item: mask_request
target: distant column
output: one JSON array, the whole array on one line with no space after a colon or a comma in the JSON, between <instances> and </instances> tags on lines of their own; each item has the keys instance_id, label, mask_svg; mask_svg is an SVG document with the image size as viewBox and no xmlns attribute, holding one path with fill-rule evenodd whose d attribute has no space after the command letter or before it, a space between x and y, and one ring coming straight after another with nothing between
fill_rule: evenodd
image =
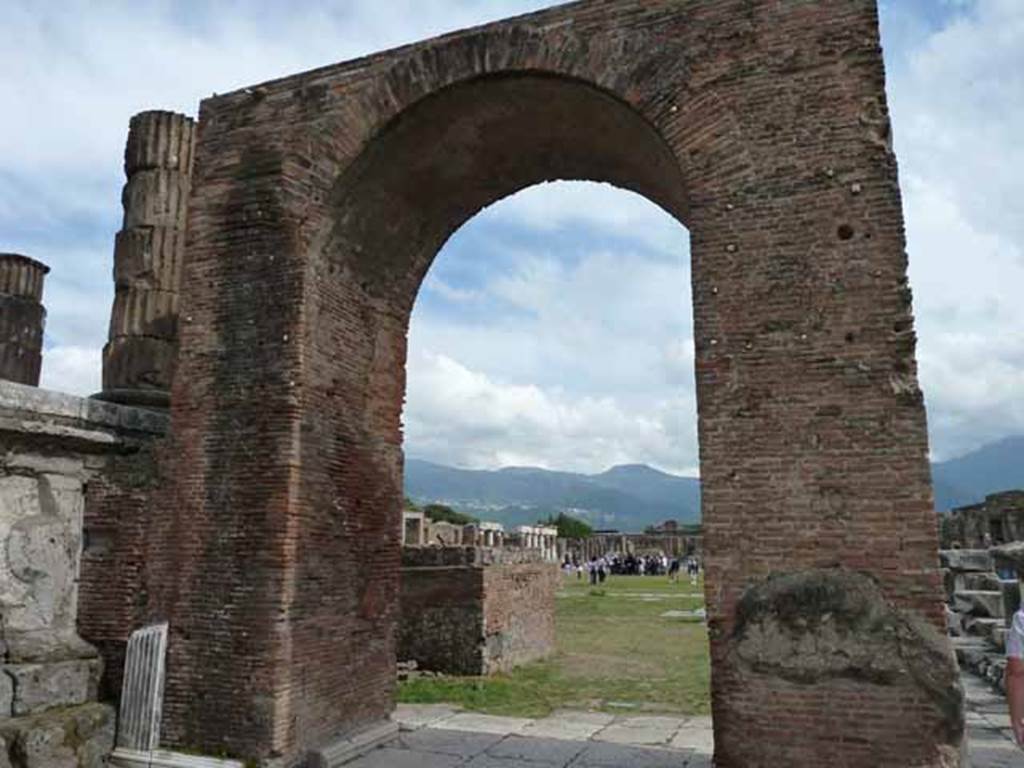
<instances>
[{"instance_id":1,"label":"distant column","mask_svg":"<svg viewBox=\"0 0 1024 768\"><path fill-rule=\"evenodd\" d=\"M20 254L0 253L0 378L32 386L38 386L40 377L45 310L42 304L43 284L49 268L41 263Z\"/></svg>"},{"instance_id":2,"label":"distant column","mask_svg":"<svg viewBox=\"0 0 1024 768\"><path fill-rule=\"evenodd\" d=\"M103 390L101 399L138 405L167 406L177 357L178 329L178 301L185 250L186 220L196 126L191 118L170 112L150 111L135 115L131 120L125 154L126 183L122 195L124 218L122 230L116 235L114 259L115 296L110 321L109 340L103 352Z\"/></svg>"}]
</instances>

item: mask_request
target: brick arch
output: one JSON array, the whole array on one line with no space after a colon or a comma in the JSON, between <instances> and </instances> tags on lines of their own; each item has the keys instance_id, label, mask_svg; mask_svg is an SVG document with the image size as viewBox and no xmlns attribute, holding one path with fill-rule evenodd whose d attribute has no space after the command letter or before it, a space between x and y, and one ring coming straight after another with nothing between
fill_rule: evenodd
<instances>
[{"instance_id":1,"label":"brick arch","mask_svg":"<svg viewBox=\"0 0 1024 768\"><path fill-rule=\"evenodd\" d=\"M348 166L331 190L328 222L324 233L309 251L318 258L346 264L352 279L377 299L388 301L390 309L408 314L420 284L436 253L451 234L479 211L502 198L532 185L555 180L603 181L644 195L684 223L689 209L686 178L673 148L643 115L611 93L599 89L587 82L544 73L503 72L450 85L410 105L367 143L365 151Z\"/></svg>"},{"instance_id":2,"label":"brick arch","mask_svg":"<svg viewBox=\"0 0 1024 768\"><path fill-rule=\"evenodd\" d=\"M172 397L172 442L165 469L175 482L156 506L139 614L171 620L165 735L169 743L298 765L307 751L386 714L393 705L406 322L419 282L446 236L484 204L545 178L593 178L634 188L672 211L691 231L697 384L717 758L723 768L769 765L816 766L833 755L841 731L843 766L955 766L960 738L954 664L938 632L942 621L924 411L917 380L898 181L890 147L875 5L871 0L826 0L816 3L734 0L589 0L215 97L202 103L189 224L180 357ZM506 149L472 139L472 129L514 103ZM454 146L444 146L446 118L463 133ZM407 166L418 173L416 188L403 188Z\"/></svg>"}]
</instances>

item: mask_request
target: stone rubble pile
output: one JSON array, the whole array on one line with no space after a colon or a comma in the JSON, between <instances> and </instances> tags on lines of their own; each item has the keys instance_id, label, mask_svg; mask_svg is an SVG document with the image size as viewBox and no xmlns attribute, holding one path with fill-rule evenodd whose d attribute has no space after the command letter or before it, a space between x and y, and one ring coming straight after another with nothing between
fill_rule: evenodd
<instances>
[{"instance_id":1,"label":"stone rubble pile","mask_svg":"<svg viewBox=\"0 0 1024 768\"><path fill-rule=\"evenodd\" d=\"M1024 571L1016 569L1001 552L1005 547L991 550L981 549L942 550L940 554L946 592L946 606L947 626L961 667L972 671L988 681L996 689L1005 694L1005 651L1006 637L1011 620L1020 603L1020 586L1016 574Z\"/></svg>"}]
</instances>

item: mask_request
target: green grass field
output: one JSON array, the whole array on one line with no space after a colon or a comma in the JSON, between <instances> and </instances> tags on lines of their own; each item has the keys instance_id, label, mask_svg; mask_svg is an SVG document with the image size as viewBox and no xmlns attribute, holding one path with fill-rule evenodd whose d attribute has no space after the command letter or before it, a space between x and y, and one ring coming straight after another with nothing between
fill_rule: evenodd
<instances>
[{"instance_id":1,"label":"green grass field","mask_svg":"<svg viewBox=\"0 0 1024 768\"><path fill-rule=\"evenodd\" d=\"M598 588L572 578L565 581L557 602L557 647L554 655L546 661L523 666L510 674L483 678L421 678L401 684L399 691L400 702L447 702L490 714L542 717L559 708L592 709L622 713L706 714L709 710L709 662L706 629L701 619L681 614L703 607L702 584L693 587L686 578L673 585L663 577L611 577Z\"/></svg>"}]
</instances>

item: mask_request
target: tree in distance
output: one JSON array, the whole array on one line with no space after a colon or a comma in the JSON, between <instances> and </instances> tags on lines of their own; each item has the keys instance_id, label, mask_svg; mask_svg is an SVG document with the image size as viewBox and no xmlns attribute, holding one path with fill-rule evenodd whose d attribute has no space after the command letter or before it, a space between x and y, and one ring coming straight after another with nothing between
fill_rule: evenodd
<instances>
[{"instance_id":1,"label":"tree in distance","mask_svg":"<svg viewBox=\"0 0 1024 768\"><path fill-rule=\"evenodd\" d=\"M546 520L540 521L540 524L557 528L559 538L574 539L583 539L589 537L593 532L592 527L582 520L578 519L563 512L556 517L550 514Z\"/></svg>"},{"instance_id":2,"label":"tree in distance","mask_svg":"<svg viewBox=\"0 0 1024 768\"><path fill-rule=\"evenodd\" d=\"M477 518L471 516L457 511L446 505L434 503L424 506L423 511L427 518L434 522L446 522L458 525L465 525L478 522Z\"/></svg>"}]
</instances>

